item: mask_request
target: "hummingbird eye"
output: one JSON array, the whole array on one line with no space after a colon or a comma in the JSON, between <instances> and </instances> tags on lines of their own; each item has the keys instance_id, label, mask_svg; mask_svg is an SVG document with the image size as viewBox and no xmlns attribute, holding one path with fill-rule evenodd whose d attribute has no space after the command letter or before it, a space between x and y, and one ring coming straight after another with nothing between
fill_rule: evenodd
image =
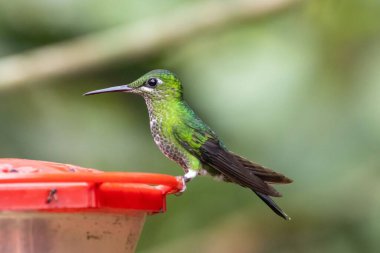
<instances>
[{"instance_id":1,"label":"hummingbird eye","mask_svg":"<svg viewBox=\"0 0 380 253\"><path fill-rule=\"evenodd\" d=\"M152 87L155 87L158 83L159 82L157 78L150 78L149 80L148 78L147 84Z\"/></svg>"}]
</instances>

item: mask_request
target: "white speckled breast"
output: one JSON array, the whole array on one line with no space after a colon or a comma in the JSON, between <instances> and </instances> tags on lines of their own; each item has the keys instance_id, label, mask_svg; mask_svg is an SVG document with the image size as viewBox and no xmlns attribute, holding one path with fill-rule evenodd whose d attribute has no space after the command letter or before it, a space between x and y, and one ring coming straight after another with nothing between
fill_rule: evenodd
<instances>
[{"instance_id":1,"label":"white speckled breast","mask_svg":"<svg viewBox=\"0 0 380 253\"><path fill-rule=\"evenodd\" d=\"M176 162L187 172L187 162L186 155L182 149L176 146L180 144L174 142L174 138L173 134L168 131L164 131L162 121L165 116L166 115L162 115L163 117L158 117L153 108L150 99L145 99L147 105L149 114L150 122L150 127L153 139L156 144L164 155L170 159ZM166 134L163 133L166 132Z\"/></svg>"}]
</instances>

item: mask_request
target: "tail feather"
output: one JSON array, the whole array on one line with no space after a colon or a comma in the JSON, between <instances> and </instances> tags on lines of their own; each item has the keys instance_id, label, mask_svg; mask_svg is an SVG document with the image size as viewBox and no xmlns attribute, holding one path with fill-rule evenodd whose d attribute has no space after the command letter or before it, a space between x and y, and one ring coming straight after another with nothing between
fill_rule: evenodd
<instances>
[{"instance_id":1,"label":"tail feather","mask_svg":"<svg viewBox=\"0 0 380 253\"><path fill-rule=\"evenodd\" d=\"M238 155L234 154L231 151L230 153L234 155L237 160L246 168L252 171L253 171L253 173L264 181L269 183L286 184L293 182L293 180L280 173L274 171L259 164L250 161Z\"/></svg>"},{"instance_id":2,"label":"tail feather","mask_svg":"<svg viewBox=\"0 0 380 253\"><path fill-rule=\"evenodd\" d=\"M290 220L291 219L276 203L268 196L264 194L258 193L260 192L255 192L258 197L263 201L278 215L286 220Z\"/></svg>"}]
</instances>

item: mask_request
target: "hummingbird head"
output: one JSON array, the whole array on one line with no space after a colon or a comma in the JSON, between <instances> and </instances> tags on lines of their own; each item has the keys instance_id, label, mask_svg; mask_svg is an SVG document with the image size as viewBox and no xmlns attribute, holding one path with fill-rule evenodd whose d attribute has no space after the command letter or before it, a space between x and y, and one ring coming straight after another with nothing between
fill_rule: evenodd
<instances>
[{"instance_id":1,"label":"hummingbird head","mask_svg":"<svg viewBox=\"0 0 380 253\"><path fill-rule=\"evenodd\" d=\"M129 84L117 86L112 87L93 91L85 93L84 95L92 95L111 92L116 92L135 93L140 95L148 99L153 99L157 100L164 99L170 99L175 98L182 99L182 86L180 80L171 71L158 69L149 72L139 78L133 82Z\"/></svg>"}]
</instances>

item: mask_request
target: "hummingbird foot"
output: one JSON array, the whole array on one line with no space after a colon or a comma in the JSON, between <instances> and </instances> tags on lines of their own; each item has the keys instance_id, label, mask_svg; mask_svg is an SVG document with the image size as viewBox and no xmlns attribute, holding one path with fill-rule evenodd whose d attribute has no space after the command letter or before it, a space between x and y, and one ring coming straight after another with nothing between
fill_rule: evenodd
<instances>
[{"instance_id":1,"label":"hummingbird foot","mask_svg":"<svg viewBox=\"0 0 380 253\"><path fill-rule=\"evenodd\" d=\"M186 183L190 182L193 179L198 175L198 171L190 169L189 169L185 175L183 177Z\"/></svg>"},{"instance_id":2,"label":"hummingbird foot","mask_svg":"<svg viewBox=\"0 0 380 253\"><path fill-rule=\"evenodd\" d=\"M186 184L196 177L198 174L199 173L195 170L193 170L189 169L187 173L183 176L179 176L179 179L182 180L182 186L183 184L182 190L175 194L177 196L178 196L182 195L186 190L187 189Z\"/></svg>"},{"instance_id":3,"label":"hummingbird foot","mask_svg":"<svg viewBox=\"0 0 380 253\"><path fill-rule=\"evenodd\" d=\"M185 177L183 176L178 176L177 179L182 181L182 188L179 192L175 193L176 196L180 196L185 192L187 188L186 183L187 183Z\"/></svg>"}]
</instances>

